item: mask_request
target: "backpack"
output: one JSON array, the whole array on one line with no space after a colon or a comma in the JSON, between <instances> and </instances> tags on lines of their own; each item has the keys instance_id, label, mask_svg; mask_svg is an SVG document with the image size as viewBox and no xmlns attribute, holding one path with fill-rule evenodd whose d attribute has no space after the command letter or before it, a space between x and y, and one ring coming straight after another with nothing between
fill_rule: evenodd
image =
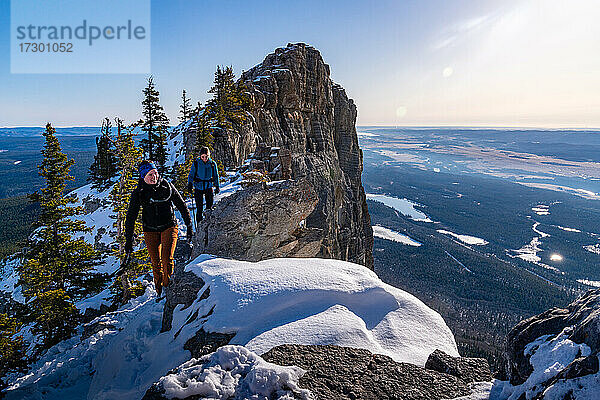
<instances>
[{"instance_id":1,"label":"backpack","mask_svg":"<svg viewBox=\"0 0 600 400\"><path fill-rule=\"evenodd\" d=\"M197 175L198 168L197 161L198 163L198 159L197 157L194 161L194 170L193 181L196 182L203 182L202 190L206 190L205 184L206 182L210 182L214 183L215 181L215 176L218 176L216 171L215 164L213 160L209 158L211 166L212 177L208 180L201 179L196 177Z\"/></svg>"}]
</instances>

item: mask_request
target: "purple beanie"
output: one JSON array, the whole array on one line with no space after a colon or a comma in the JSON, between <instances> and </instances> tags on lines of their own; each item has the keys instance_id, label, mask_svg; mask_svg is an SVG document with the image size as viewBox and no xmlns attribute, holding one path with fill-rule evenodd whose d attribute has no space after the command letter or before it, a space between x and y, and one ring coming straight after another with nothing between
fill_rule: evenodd
<instances>
[{"instance_id":1,"label":"purple beanie","mask_svg":"<svg viewBox=\"0 0 600 400\"><path fill-rule=\"evenodd\" d=\"M147 173L153 169L156 169L156 167L152 162L148 161L145 161L141 162L138 168L139 173L141 178L142 178L143 180Z\"/></svg>"}]
</instances>

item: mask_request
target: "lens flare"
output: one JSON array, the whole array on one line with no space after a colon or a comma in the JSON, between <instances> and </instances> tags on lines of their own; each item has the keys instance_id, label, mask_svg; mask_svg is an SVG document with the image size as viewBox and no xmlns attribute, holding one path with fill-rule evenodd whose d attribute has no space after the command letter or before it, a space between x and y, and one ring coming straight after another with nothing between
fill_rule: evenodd
<instances>
[{"instance_id":1,"label":"lens flare","mask_svg":"<svg viewBox=\"0 0 600 400\"><path fill-rule=\"evenodd\" d=\"M396 116L399 118L403 118L407 113L407 108L403 106L399 106L396 110Z\"/></svg>"}]
</instances>

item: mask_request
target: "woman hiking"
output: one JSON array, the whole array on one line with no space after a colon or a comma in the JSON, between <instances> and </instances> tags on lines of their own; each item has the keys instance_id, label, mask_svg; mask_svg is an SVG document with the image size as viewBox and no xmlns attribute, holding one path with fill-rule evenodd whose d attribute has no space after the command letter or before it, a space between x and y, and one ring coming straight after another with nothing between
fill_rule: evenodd
<instances>
[{"instance_id":1,"label":"woman hiking","mask_svg":"<svg viewBox=\"0 0 600 400\"><path fill-rule=\"evenodd\" d=\"M169 280L173 270L173 258L178 236L178 229L173 207L174 204L183 216L187 229L187 238L191 241L192 231L192 222L189 211L177 189L169 182L160 176L154 164L150 161L142 161L138 166L139 176L138 186L132 192L125 223L125 235L126 239L125 250L129 255L133 250L133 239L134 225L141 205L142 208L142 222L145 242L148 250L153 268L154 283L158 296L161 296L162 288L169 286Z\"/></svg>"},{"instance_id":2,"label":"woman hiking","mask_svg":"<svg viewBox=\"0 0 600 400\"><path fill-rule=\"evenodd\" d=\"M199 223L203 218L202 210L203 208L203 196L206 201L206 209L210 209L213 205L213 186L215 195L220 192L218 170L216 162L210 158L210 150L206 147L200 148L200 157L193 162L188 178L188 192L193 193L198 212L196 214L196 222Z\"/></svg>"}]
</instances>

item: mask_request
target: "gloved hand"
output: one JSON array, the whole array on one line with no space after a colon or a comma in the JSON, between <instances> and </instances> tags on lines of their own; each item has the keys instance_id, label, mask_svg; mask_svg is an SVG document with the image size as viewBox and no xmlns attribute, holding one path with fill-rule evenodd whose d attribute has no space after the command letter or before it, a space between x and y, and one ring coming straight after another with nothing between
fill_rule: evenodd
<instances>
[{"instance_id":1,"label":"gloved hand","mask_svg":"<svg viewBox=\"0 0 600 400\"><path fill-rule=\"evenodd\" d=\"M186 230L186 237L188 241L191 241L193 235L193 231L192 226L188 226Z\"/></svg>"},{"instance_id":2,"label":"gloved hand","mask_svg":"<svg viewBox=\"0 0 600 400\"><path fill-rule=\"evenodd\" d=\"M194 192L194 190L192 189L194 189L192 184L190 184L192 183L188 184L187 189L190 194L193 194Z\"/></svg>"},{"instance_id":3,"label":"gloved hand","mask_svg":"<svg viewBox=\"0 0 600 400\"><path fill-rule=\"evenodd\" d=\"M215 195L216 194L219 194L220 190L219 186L218 188L217 186L214 190Z\"/></svg>"}]
</instances>

